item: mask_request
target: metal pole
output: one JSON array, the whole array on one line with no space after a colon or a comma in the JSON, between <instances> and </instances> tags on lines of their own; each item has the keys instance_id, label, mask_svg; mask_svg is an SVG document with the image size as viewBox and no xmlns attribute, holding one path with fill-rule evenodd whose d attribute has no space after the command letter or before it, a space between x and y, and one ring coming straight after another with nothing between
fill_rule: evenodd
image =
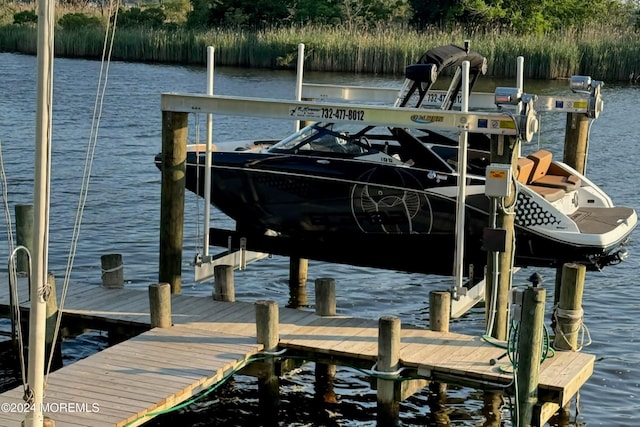
<instances>
[{"instance_id":1,"label":"metal pole","mask_svg":"<svg viewBox=\"0 0 640 427\"><path fill-rule=\"evenodd\" d=\"M517 56L516 81L516 86L520 93L524 93L524 56ZM516 160L521 154L521 146L520 144L517 145ZM522 111L522 102L518 102L517 111L520 112Z\"/></svg>"},{"instance_id":2,"label":"metal pole","mask_svg":"<svg viewBox=\"0 0 640 427\"><path fill-rule=\"evenodd\" d=\"M462 129L459 136L458 159L458 193L456 207L456 237L454 275L454 289L456 293L462 289L462 285L464 272L464 241L465 219L466 181L467 157L467 150L468 134L466 130ZM470 65L469 61L462 62L462 98L461 113L467 113L469 105L469 69Z\"/></svg>"},{"instance_id":3,"label":"metal pole","mask_svg":"<svg viewBox=\"0 0 640 427\"><path fill-rule=\"evenodd\" d=\"M303 72L304 57L305 47L304 43L299 43L298 46L297 69L296 81L296 85L295 96L297 101L300 101L302 97ZM299 130L301 125L301 121L296 121L295 132Z\"/></svg>"},{"instance_id":4,"label":"metal pole","mask_svg":"<svg viewBox=\"0 0 640 427\"><path fill-rule=\"evenodd\" d=\"M212 138L213 114L208 112L206 123L207 141L206 139L205 170L204 197L205 197L204 212L203 253L204 257L209 257L209 240L211 193L211 179L212 151L213 147ZM207 95L213 95L214 75L214 56L215 48L212 46L207 46Z\"/></svg>"}]
</instances>

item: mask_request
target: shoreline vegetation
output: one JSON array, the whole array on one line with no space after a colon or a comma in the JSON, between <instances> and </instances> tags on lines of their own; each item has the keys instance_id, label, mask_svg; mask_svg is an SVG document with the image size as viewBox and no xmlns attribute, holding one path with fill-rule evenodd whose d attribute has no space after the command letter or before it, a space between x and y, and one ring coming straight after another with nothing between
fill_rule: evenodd
<instances>
[{"instance_id":1,"label":"shoreline vegetation","mask_svg":"<svg viewBox=\"0 0 640 427\"><path fill-rule=\"evenodd\" d=\"M524 78L548 80L567 78L573 75L584 75L607 82L630 82L640 74L640 36L633 29L625 30L601 28L586 30L567 29L557 33L541 35L521 35L504 32L469 34L461 30L444 31L436 29L420 32L398 29L376 29L365 32L334 27L306 26L255 30L213 29L206 31L181 29L118 28L114 34L112 60L206 66L206 46L214 46L216 50L215 65L224 66L277 69L295 69L298 43L305 43L305 70L314 71L393 75L403 75L406 66L418 60L421 55L432 47L451 43L461 45L468 38L471 42L471 48L486 56L488 61L488 77L510 78L515 76L516 56L524 56ZM56 29L55 42L55 55L59 57L100 59L105 45L105 28L82 28L73 30ZM37 31L34 25L0 24L0 52L13 52L34 55L36 51Z\"/></svg>"}]
</instances>

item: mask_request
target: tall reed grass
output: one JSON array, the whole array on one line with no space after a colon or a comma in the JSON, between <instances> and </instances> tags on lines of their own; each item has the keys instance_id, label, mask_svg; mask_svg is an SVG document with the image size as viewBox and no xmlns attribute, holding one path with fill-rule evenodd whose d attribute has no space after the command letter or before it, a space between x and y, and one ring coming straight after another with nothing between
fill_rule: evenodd
<instances>
[{"instance_id":1,"label":"tall reed grass","mask_svg":"<svg viewBox=\"0 0 640 427\"><path fill-rule=\"evenodd\" d=\"M458 28L447 32L435 29L421 32L380 28L365 32L335 28L307 26L254 31L223 29L213 29L205 32L138 29L117 29L112 58L118 60L206 65L206 46L215 46L217 65L265 68L295 68L298 43L306 43L305 69L309 70L397 75L403 74L405 66L417 60L423 53L433 47L452 43L461 45L466 38L471 40L472 48L487 57L489 66L488 75L495 77L515 77L516 56L524 56L525 79L555 79L578 75L588 75L604 81L627 81L631 72L640 73L640 39L632 30L625 31L603 28L587 31L568 29L560 33L522 36L503 32L486 32L469 34ZM86 29L78 32L56 31L56 56L92 58L101 58L105 33L99 30ZM35 54L36 28L6 25L0 27L0 51L9 51Z\"/></svg>"}]
</instances>

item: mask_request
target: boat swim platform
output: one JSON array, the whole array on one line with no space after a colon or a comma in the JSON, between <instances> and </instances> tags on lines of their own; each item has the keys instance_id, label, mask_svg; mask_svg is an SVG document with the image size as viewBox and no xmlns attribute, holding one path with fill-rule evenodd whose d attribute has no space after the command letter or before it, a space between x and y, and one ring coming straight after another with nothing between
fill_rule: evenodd
<instances>
[{"instance_id":1,"label":"boat swim platform","mask_svg":"<svg viewBox=\"0 0 640 427\"><path fill-rule=\"evenodd\" d=\"M263 348L256 340L256 312L254 303L214 301L211 297L172 295L172 327L155 328L49 373L44 402L57 411L48 414L59 426L141 426L157 413L181 403L211 387L242 366L253 356L258 356ZM436 332L403 325L401 333L401 366L417 378L494 390L510 383L513 376L503 368L508 362L491 365L490 360L502 357L504 349L488 343L480 337L448 332ZM372 368L377 359L378 321L342 316L320 317L312 311L279 307L279 349L286 349L281 357L296 356L308 361ZM66 298L64 315L122 324L150 326L148 292L134 289L107 289L97 285L72 285ZM553 414L567 405L593 372L595 356L580 352L556 352L554 356L546 359L540 366L538 395L540 404L535 424L544 425ZM25 414L14 412L0 412L0 426L20 426ZM24 404L21 386L1 394L0 403ZM0 308L7 311L9 300L7 287L1 287Z\"/></svg>"}]
</instances>

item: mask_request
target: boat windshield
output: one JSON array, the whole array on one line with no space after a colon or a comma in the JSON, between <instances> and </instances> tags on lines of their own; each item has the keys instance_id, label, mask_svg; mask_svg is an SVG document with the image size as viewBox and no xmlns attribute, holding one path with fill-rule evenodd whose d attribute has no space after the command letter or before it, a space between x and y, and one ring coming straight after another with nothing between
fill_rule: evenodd
<instances>
[{"instance_id":1,"label":"boat windshield","mask_svg":"<svg viewBox=\"0 0 640 427\"><path fill-rule=\"evenodd\" d=\"M306 127L293 134L277 143L268 150L270 152L291 152L296 153L300 151L312 151L342 153L360 154L366 152L370 149L370 145L364 137L354 135L346 129L340 128L334 123L317 123Z\"/></svg>"}]
</instances>

